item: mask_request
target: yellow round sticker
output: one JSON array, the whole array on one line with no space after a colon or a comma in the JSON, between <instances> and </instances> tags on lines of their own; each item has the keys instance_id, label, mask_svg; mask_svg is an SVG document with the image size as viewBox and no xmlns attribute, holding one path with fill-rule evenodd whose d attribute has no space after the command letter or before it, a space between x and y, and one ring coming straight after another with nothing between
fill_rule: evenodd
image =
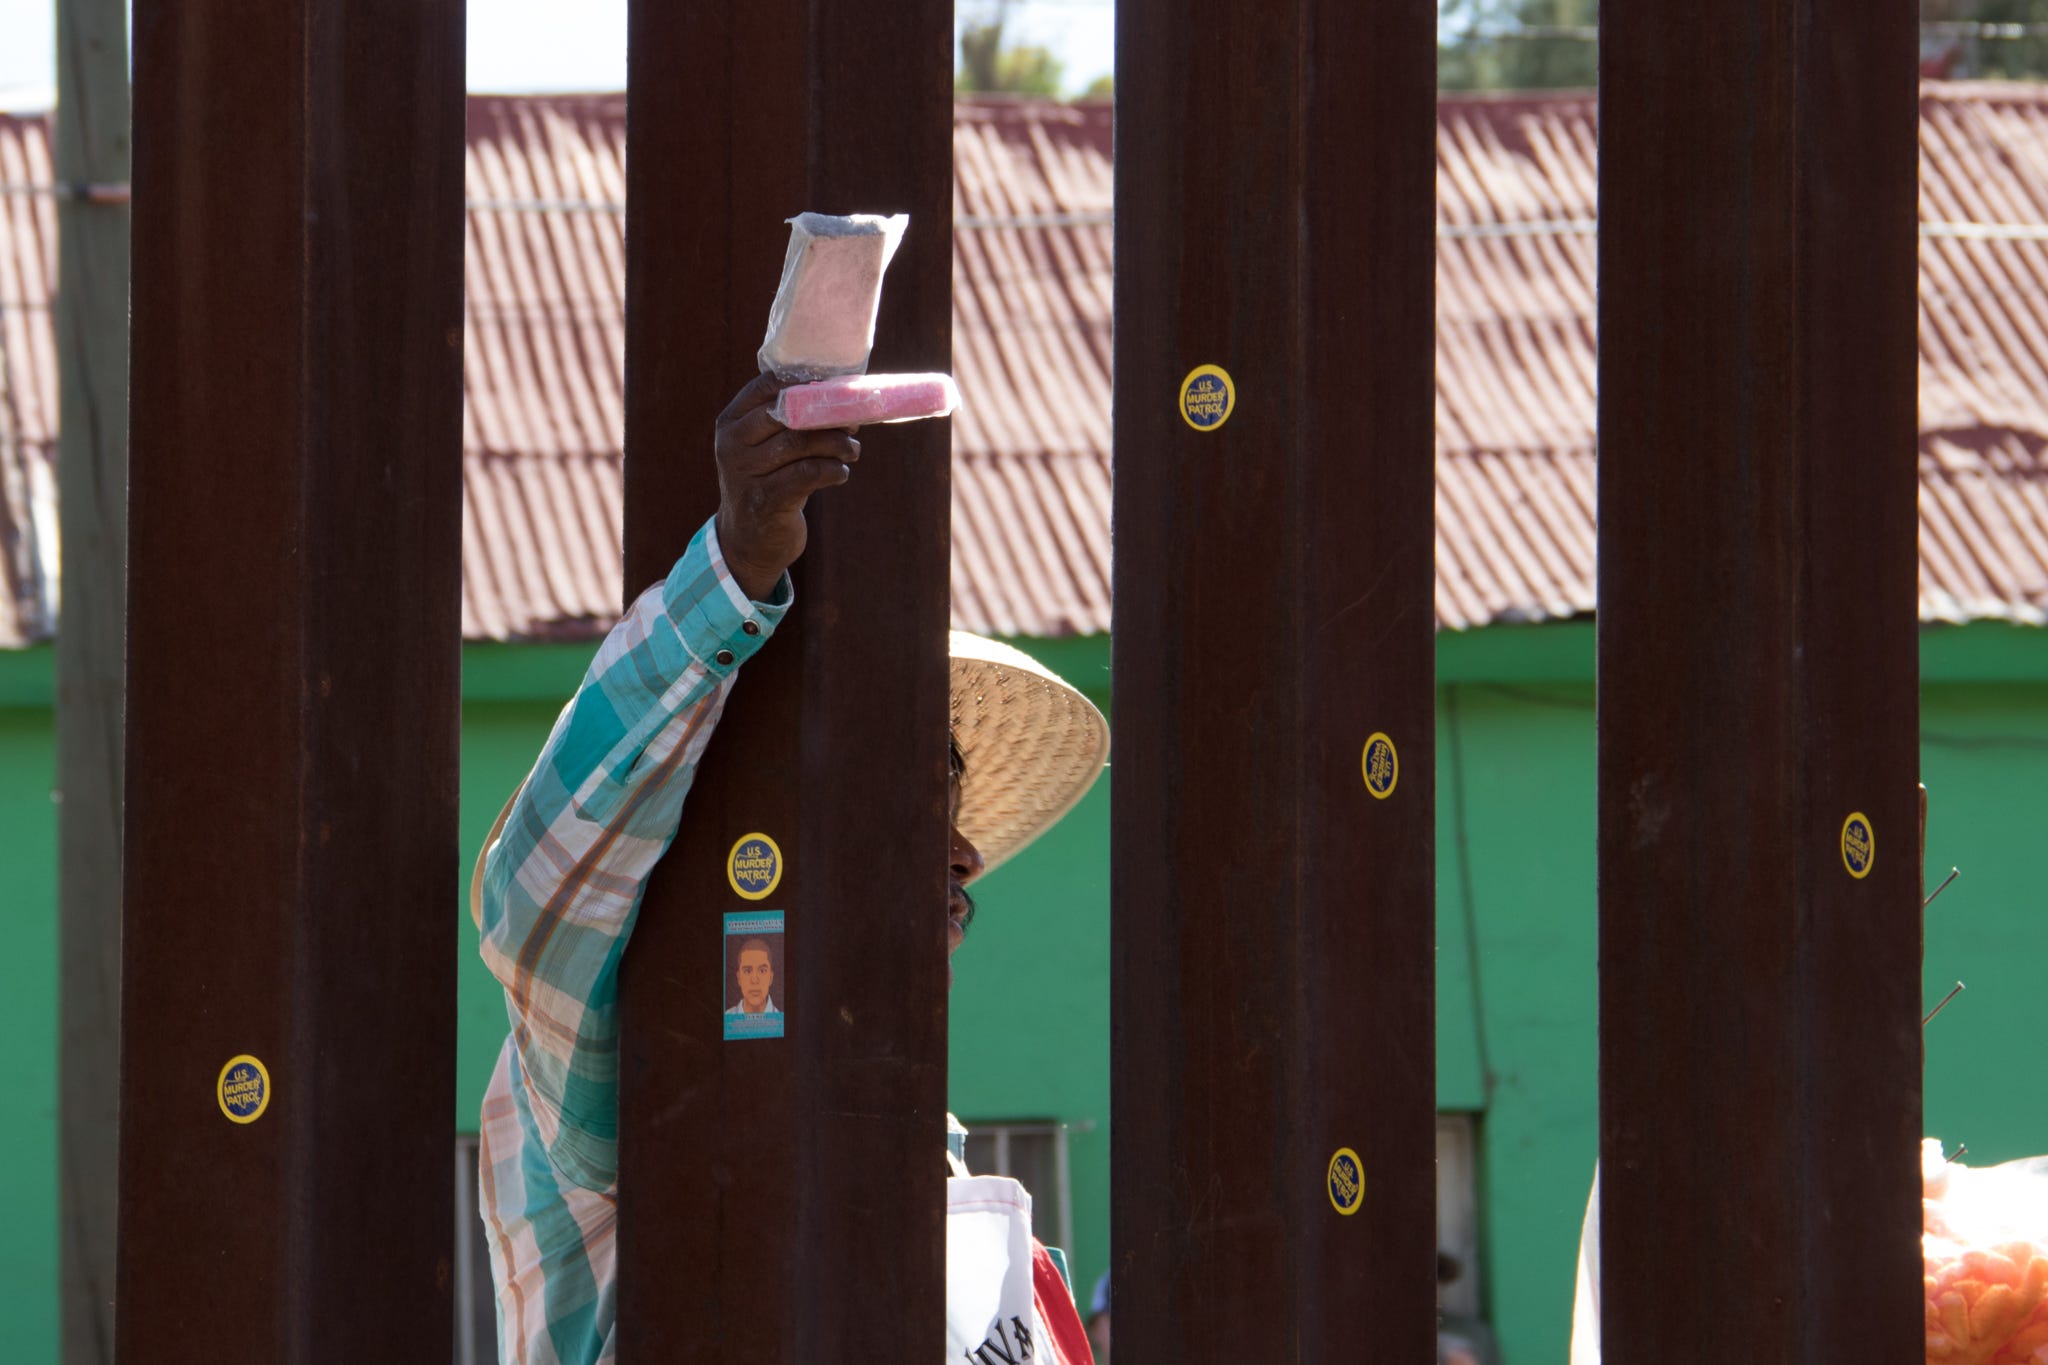
<instances>
[{"instance_id":1,"label":"yellow round sticker","mask_svg":"<svg viewBox=\"0 0 2048 1365\"><path fill-rule=\"evenodd\" d=\"M1327 1188L1331 1202L1338 1213L1347 1216L1356 1213L1362 1204L1365 1182L1361 1160L1355 1151L1347 1147L1338 1149L1331 1159L1327 1173Z\"/></svg>"},{"instance_id":2,"label":"yellow round sticker","mask_svg":"<svg viewBox=\"0 0 2048 1365\"><path fill-rule=\"evenodd\" d=\"M1220 428L1234 410L1235 398L1234 385L1228 373L1218 365L1206 364L1197 367L1188 374L1181 385L1179 402L1181 414L1188 425L1199 431L1213 431Z\"/></svg>"},{"instance_id":3,"label":"yellow round sticker","mask_svg":"<svg viewBox=\"0 0 2048 1365\"><path fill-rule=\"evenodd\" d=\"M1392 740L1385 733L1375 732L1368 738L1362 754L1361 765L1365 783L1370 793L1377 799L1385 799L1393 793L1398 780L1398 755Z\"/></svg>"},{"instance_id":4,"label":"yellow round sticker","mask_svg":"<svg viewBox=\"0 0 2048 1365\"><path fill-rule=\"evenodd\" d=\"M736 894L749 901L757 901L767 897L776 889L783 871L783 857L775 841L763 833L750 833L738 840L728 854L727 871L729 883Z\"/></svg>"},{"instance_id":5,"label":"yellow round sticker","mask_svg":"<svg viewBox=\"0 0 2048 1365\"><path fill-rule=\"evenodd\" d=\"M1852 877L1862 879L1868 875L1874 863L1875 849L1874 829L1868 817L1860 812L1852 812L1844 822L1841 833L1841 850L1845 867Z\"/></svg>"},{"instance_id":6,"label":"yellow round sticker","mask_svg":"<svg viewBox=\"0 0 2048 1365\"><path fill-rule=\"evenodd\" d=\"M239 1124L253 1123L264 1114L271 1097L271 1080L263 1063L254 1056L245 1054L233 1057L223 1066L217 1079L217 1100L224 1115L232 1122Z\"/></svg>"}]
</instances>

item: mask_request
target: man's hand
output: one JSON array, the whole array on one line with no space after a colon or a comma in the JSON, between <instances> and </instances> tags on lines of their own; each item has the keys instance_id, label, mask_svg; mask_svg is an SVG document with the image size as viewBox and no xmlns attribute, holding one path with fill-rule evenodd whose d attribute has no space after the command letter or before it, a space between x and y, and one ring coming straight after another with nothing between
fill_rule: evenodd
<instances>
[{"instance_id":1,"label":"man's hand","mask_svg":"<svg viewBox=\"0 0 2048 1365\"><path fill-rule=\"evenodd\" d=\"M767 410L783 384L772 374L763 374L744 387L717 419L715 446L721 497L715 530L729 570L750 599L765 600L783 573L802 554L808 537L803 508L812 492L846 482L861 450L850 429L791 431L774 420Z\"/></svg>"}]
</instances>

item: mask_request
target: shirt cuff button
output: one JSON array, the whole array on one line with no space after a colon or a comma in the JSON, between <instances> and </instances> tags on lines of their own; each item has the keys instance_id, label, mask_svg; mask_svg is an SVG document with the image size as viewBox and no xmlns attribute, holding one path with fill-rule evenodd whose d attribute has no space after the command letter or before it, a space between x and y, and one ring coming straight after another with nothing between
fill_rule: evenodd
<instances>
[{"instance_id":1,"label":"shirt cuff button","mask_svg":"<svg viewBox=\"0 0 2048 1365\"><path fill-rule=\"evenodd\" d=\"M750 619L743 622L741 627L744 633L749 636L759 636L761 628L757 622Z\"/></svg>"},{"instance_id":2,"label":"shirt cuff button","mask_svg":"<svg viewBox=\"0 0 2048 1365\"><path fill-rule=\"evenodd\" d=\"M735 660L735 656L731 650L721 649L715 655L715 662L721 666L731 666Z\"/></svg>"}]
</instances>

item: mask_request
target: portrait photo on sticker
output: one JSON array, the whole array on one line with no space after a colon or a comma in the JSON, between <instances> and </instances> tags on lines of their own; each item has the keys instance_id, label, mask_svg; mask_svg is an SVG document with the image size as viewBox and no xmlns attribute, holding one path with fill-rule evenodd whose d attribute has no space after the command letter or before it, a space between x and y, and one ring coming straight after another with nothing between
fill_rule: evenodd
<instances>
[{"instance_id":1,"label":"portrait photo on sticker","mask_svg":"<svg viewBox=\"0 0 2048 1365\"><path fill-rule=\"evenodd\" d=\"M785 967L784 912L778 911L731 913L724 916L724 980L723 985L724 1037L728 1039L775 1038L784 1037L784 1021L789 999L789 982Z\"/></svg>"}]
</instances>

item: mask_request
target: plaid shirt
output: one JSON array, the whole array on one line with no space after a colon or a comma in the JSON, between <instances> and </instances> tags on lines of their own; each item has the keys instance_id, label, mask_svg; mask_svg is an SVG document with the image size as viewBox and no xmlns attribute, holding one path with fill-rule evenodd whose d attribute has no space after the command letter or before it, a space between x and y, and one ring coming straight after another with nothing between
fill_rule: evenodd
<instances>
[{"instance_id":1,"label":"plaid shirt","mask_svg":"<svg viewBox=\"0 0 2048 1365\"><path fill-rule=\"evenodd\" d=\"M574 1365L613 1360L616 1292L617 971L650 872L677 833L683 801L739 667L771 634L792 600L786 576L772 606L750 601L725 568L712 523L705 524L664 582L644 593L605 640L576 695L564 709L485 861L479 922L482 957L505 988L511 1028L484 1100L481 1117L480 1204L487 1225L498 1301L500 1360L525 1365Z\"/></svg>"}]
</instances>

